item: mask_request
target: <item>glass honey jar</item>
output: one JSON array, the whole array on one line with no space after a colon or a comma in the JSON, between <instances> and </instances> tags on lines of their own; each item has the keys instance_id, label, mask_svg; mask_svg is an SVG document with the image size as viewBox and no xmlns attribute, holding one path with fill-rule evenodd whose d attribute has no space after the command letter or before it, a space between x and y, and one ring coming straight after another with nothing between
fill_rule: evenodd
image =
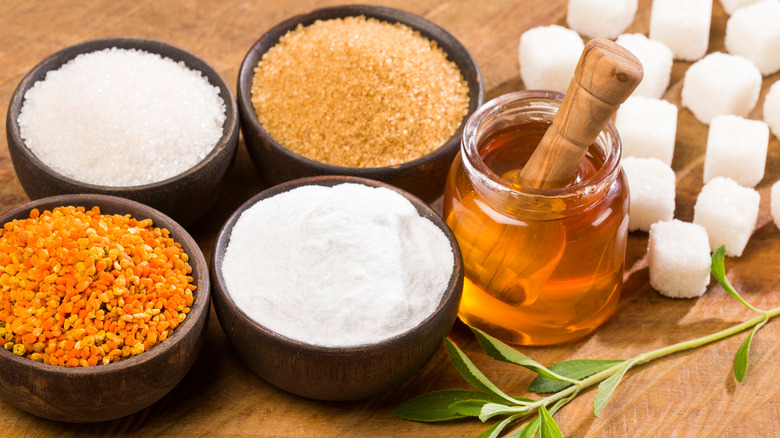
<instances>
[{"instance_id":1,"label":"glass honey jar","mask_svg":"<svg viewBox=\"0 0 780 438\"><path fill-rule=\"evenodd\" d=\"M611 121L600 133L579 165L573 182L561 189L534 189L517 184L514 177L527 161L552 121L563 95L556 92L532 90L506 94L486 103L469 118L464 128L461 149L449 172L444 197L443 213L461 248L465 266L465 281L459 316L464 322L506 342L524 345L549 345L581 338L594 330L614 313L622 286L628 227L629 192L626 179L620 167L621 141Z\"/></svg>"}]
</instances>

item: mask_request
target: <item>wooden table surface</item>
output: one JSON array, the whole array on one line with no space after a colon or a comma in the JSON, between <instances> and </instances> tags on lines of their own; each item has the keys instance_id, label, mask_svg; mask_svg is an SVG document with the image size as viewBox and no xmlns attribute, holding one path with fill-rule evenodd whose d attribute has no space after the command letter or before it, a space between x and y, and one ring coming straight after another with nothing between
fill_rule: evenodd
<instances>
[{"instance_id":1,"label":"wooden table surface","mask_svg":"<svg viewBox=\"0 0 780 438\"><path fill-rule=\"evenodd\" d=\"M279 391L252 374L231 349L213 313L205 346L191 372L171 393L149 408L125 418L99 424L65 424L36 418L0 400L0 434L11 436L160 435L259 436L277 437L296 436L475 436L487 427L475 420L430 425L399 420L391 412L406 399L432 390L467 387L441 348L424 369L402 386L380 397L354 402L332 403L307 400ZM600 419L593 418L591 389L555 416L566 437L767 437L780 435L780 323L772 322L754 339L747 379L737 384L730 372L732 358L745 334L697 350L668 357L628 372ZM338 2L313 0L131 1L92 1L88 2L3 0L0 4L0 100L4 106L24 74L47 55L78 42L110 36L144 37L164 40L194 52L209 61L234 88L241 61L252 44L273 25L293 15ZM753 317L713 282L705 296L695 300L674 300L662 297L649 287L646 256L647 234L639 232L630 234L625 287L616 316L594 334L581 341L556 347L520 349L544 365L575 358L628 358L645 351L714 332ZM376 2L417 13L447 29L469 49L482 70L488 98L524 87L518 71L517 48L520 35L533 26L565 23L565 0L494 0L482 2L459 0ZM771 137L766 176L757 188L762 197L757 228L742 257L726 259L728 274L733 284L756 306L766 309L780 306L780 232L770 218L770 185L780 178L780 140ZM673 166L677 174L677 218L690 222L696 197L700 189L707 128L681 107ZM222 200L200 221L189 228L208 258L218 229L232 210L263 188L241 142L237 165ZM486 358L465 326L457 322L450 336L505 391L522 396L533 375L525 370ZM29 200L16 178L4 139L0 145L0 212ZM709 52L722 50L727 16L715 0ZM680 106L681 80L690 63L675 62L671 85L664 98ZM638 12L629 32L648 33L651 1L640 0ZM760 120L763 97L780 73L764 78L760 101L749 116Z\"/></svg>"}]
</instances>

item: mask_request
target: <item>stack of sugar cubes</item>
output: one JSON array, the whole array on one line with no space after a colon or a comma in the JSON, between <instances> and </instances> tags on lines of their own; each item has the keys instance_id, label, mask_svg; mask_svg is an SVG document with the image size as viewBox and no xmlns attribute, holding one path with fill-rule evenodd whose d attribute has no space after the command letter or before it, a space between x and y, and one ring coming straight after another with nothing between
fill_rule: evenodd
<instances>
[{"instance_id":1,"label":"stack of sugar cubes","mask_svg":"<svg viewBox=\"0 0 780 438\"><path fill-rule=\"evenodd\" d=\"M623 144L623 167L631 190L629 230L649 231L648 258L651 285L663 295L680 298L701 296L710 282L710 253L725 244L728 256L741 256L757 222L760 195L754 188L764 177L770 131L780 139L780 80L772 85L764 101L764 121L747 119L759 98L763 77L780 71L780 0L720 0L728 15L725 44L728 53L716 52L708 54L713 0L653 0L648 34L624 33L633 22L637 7L637 0L569 0L566 18L568 27L554 25L530 29L522 35L519 47L520 72L527 89L550 89L565 93L584 45L583 38L609 38L633 53L644 66L644 80L617 112L615 123ZM702 124L709 125L703 180L705 184L697 198L692 223L674 219L676 175L671 167L676 139L678 106L662 98L668 89L674 60L693 62L684 75L680 101ZM771 214L780 228L780 184L779 180L771 189Z\"/></svg>"}]
</instances>

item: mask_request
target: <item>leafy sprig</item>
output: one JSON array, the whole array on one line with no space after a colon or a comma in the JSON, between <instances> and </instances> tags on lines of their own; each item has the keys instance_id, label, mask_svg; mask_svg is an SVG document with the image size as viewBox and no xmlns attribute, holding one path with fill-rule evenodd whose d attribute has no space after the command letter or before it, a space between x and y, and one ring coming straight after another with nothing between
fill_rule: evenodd
<instances>
[{"instance_id":1,"label":"leafy sprig","mask_svg":"<svg viewBox=\"0 0 780 438\"><path fill-rule=\"evenodd\" d=\"M508 427L534 415L534 419L512 434L509 438L550 438L563 436L553 417L555 413L579 395L583 389L599 384L593 402L594 416L599 417L626 372L633 367L668 355L702 346L734 335L752 327L753 329L738 349L733 362L733 372L737 381L741 382L747 374L750 344L757 331L773 318L780 315L780 307L767 311L756 308L743 299L727 279L725 273L725 247L721 246L713 255L711 269L713 275L724 290L749 309L760 314L752 319L710 335L647 352L627 360L569 360L546 367L500 341L477 329L472 329L482 348L491 358L523 367L538 374L527 389L531 392L550 395L542 399L516 398L508 395L491 382L457 346L448 339L444 340L446 351L458 372L477 390L447 390L424 394L406 402L395 410L394 415L408 420L428 422L444 421L469 417L475 417L484 422L497 417L504 417L480 434L478 438L494 438L500 436Z\"/></svg>"}]
</instances>

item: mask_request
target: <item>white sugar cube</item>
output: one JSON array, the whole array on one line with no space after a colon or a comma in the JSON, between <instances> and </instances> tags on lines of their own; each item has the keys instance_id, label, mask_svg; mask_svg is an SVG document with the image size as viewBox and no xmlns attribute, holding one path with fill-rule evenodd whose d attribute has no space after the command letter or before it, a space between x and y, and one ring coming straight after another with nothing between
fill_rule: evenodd
<instances>
[{"instance_id":1,"label":"white sugar cube","mask_svg":"<svg viewBox=\"0 0 780 438\"><path fill-rule=\"evenodd\" d=\"M771 130L778 139L780 139L780 80L777 80L770 88L765 98L763 106L763 114L764 120L769 126Z\"/></svg>"},{"instance_id":2,"label":"white sugar cube","mask_svg":"<svg viewBox=\"0 0 780 438\"><path fill-rule=\"evenodd\" d=\"M650 39L641 34L623 34L617 37L616 43L627 49L635 55L642 64L644 71L643 79L635 90L632 95L656 98L661 98L668 88L673 61L673 55L670 49L662 42Z\"/></svg>"},{"instance_id":3,"label":"white sugar cube","mask_svg":"<svg viewBox=\"0 0 780 438\"><path fill-rule=\"evenodd\" d=\"M678 111L676 105L664 100L639 96L630 96L620 107L617 112L615 124L621 139L623 147L623 156L644 157L655 157L670 166L674 151Z\"/></svg>"},{"instance_id":4,"label":"white sugar cube","mask_svg":"<svg viewBox=\"0 0 780 438\"><path fill-rule=\"evenodd\" d=\"M648 231L653 223L672 220L675 206L675 174L670 166L655 158L646 158L624 157L621 162L628 181L630 196L629 231L637 230Z\"/></svg>"},{"instance_id":5,"label":"white sugar cube","mask_svg":"<svg viewBox=\"0 0 780 438\"><path fill-rule=\"evenodd\" d=\"M727 14L731 14L739 8L755 3L760 0L720 0L724 10Z\"/></svg>"},{"instance_id":6,"label":"white sugar cube","mask_svg":"<svg viewBox=\"0 0 780 438\"><path fill-rule=\"evenodd\" d=\"M691 65L685 73L681 95L683 106L688 107L699 121L708 125L715 116L725 114L732 114L746 117L756 103L760 92L762 77L757 67L745 58L720 52L710 54Z\"/></svg>"},{"instance_id":7,"label":"white sugar cube","mask_svg":"<svg viewBox=\"0 0 780 438\"><path fill-rule=\"evenodd\" d=\"M584 44L581 37L575 31L556 25L531 28L521 36L519 46L519 55L520 73L527 89L547 89L565 93L574 74L575 68L584 48Z\"/></svg>"},{"instance_id":8,"label":"white sugar cube","mask_svg":"<svg viewBox=\"0 0 780 438\"><path fill-rule=\"evenodd\" d=\"M767 156L769 133L769 127L761 120L752 120L732 115L722 115L714 118L710 125L705 156L703 179L705 183L719 176L731 178L741 185L747 187L754 187L763 179Z\"/></svg>"},{"instance_id":9,"label":"white sugar cube","mask_svg":"<svg viewBox=\"0 0 780 438\"><path fill-rule=\"evenodd\" d=\"M700 296L705 292L710 280L710 267L711 263L707 232L702 226L676 220L657 222L650 227L648 246L648 256L649 274L651 286L663 295L674 298L692 298Z\"/></svg>"},{"instance_id":10,"label":"white sugar cube","mask_svg":"<svg viewBox=\"0 0 780 438\"><path fill-rule=\"evenodd\" d=\"M780 228L780 181L778 181L771 187L771 214L777 227Z\"/></svg>"},{"instance_id":11,"label":"white sugar cube","mask_svg":"<svg viewBox=\"0 0 780 438\"><path fill-rule=\"evenodd\" d=\"M628 28L633 21L637 10L637 0L568 0L567 23L569 27L584 36L591 38L604 38L613 39Z\"/></svg>"},{"instance_id":12,"label":"white sugar cube","mask_svg":"<svg viewBox=\"0 0 780 438\"><path fill-rule=\"evenodd\" d=\"M741 186L732 179L723 177L716 177L706 184L698 196L694 208L694 217L693 222L706 228L709 238L710 248L713 252L722 245L726 245L726 255L731 256L740 256L753 232L757 221L760 199L759 193L754 189Z\"/></svg>"},{"instance_id":13,"label":"white sugar cube","mask_svg":"<svg viewBox=\"0 0 780 438\"><path fill-rule=\"evenodd\" d=\"M693 61L702 57L707 52L711 22L712 0L656 0L652 2L649 32L649 38L660 41L669 47L673 53L675 59Z\"/></svg>"},{"instance_id":14,"label":"white sugar cube","mask_svg":"<svg viewBox=\"0 0 780 438\"><path fill-rule=\"evenodd\" d=\"M725 47L732 54L743 56L755 64L764 76L772 74L780 70L780 0L763 0L757 3L741 8L734 12L727 22L725 41Z\"/></svg>"}]
</instances>

